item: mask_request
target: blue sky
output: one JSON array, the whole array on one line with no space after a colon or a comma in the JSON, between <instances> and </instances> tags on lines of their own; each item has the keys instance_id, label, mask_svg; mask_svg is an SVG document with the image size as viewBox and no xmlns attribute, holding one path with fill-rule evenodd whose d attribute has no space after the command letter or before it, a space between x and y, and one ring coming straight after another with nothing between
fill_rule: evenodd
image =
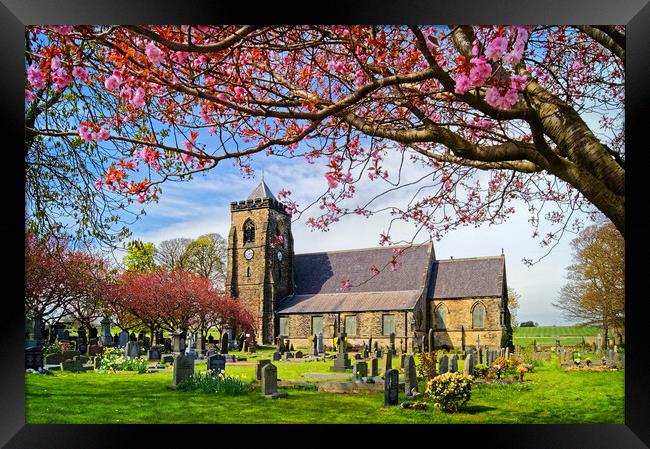
<instances>
[{"instance_id":1,"label":"blue sky","mask_svg":"<svg viewBox=\"0 0 650 449\"><path fill-rule=\"evenodd\" d=\"M216 232L226 237L230 226L229 202L245 199L259 182L263 170L266 183L276 195L282 189L291 190L300 206L304 206L320 196L326 188L324 174L327 170L322 161L309 166L303 159L288 160L283 158L260 155L253 159L254 177L245 179L238 169L228 164L222 164L216 169L187 182L165 183L159 202L145 205L146 214L132 227L133 237L157 244L164 240L179 237L195 238L205 233ZM534 320L543 325L558 325L567 324L552 305L565 281L565 267L571 263L570 239L574 237L569 233L550 254L532 267L523 265L522 258L537 259L547 251L531 238L532 230L524 207L520 205L519 212L504 224L495 226L467 227L450 232L441 241L433 242L438 259L499 255L503 249L506 259L508 285L516 289L521 295L521 305L518 315L520 321ZM379 234L386 230L390 219L388 215L378 215L370 217L350 216L331 226L329 232L313 231L305 224L307 214L292 223L295 253L358 248L379 246ZM352 204L387 189L386 183L366 180L358 185L358 194ZM394 241L412 239L416 229L412 224L400 222L394 225L390 235ZM383 197L380 204L393 205L404 204L410 200L414 187ZM404 180L420 178L426 171L411 164L403 174ZM397 161L387 158L385 168L396 168ZM428 234L419 234L415 242L428 240Z\"/></svg>"}]
</instances>

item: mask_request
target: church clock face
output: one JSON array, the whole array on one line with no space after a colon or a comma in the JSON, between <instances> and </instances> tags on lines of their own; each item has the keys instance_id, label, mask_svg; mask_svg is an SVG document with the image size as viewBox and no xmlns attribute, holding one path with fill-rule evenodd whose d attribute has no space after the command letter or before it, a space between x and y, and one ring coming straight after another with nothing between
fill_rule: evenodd
<instances>
[{"instance_id":1,"label":"church clock face","mask_svg":"<svg viewBox=\"0 0 650 449\"><path fill-rule=\"evenodd\" d=\"M281 262L283 258L283 255L281 251L277 251L277 260Z\"/></svg>"},{"instance_id":2,"label":"church clock face","mask_svg":"<svg viewBox=\"0 0 650 449\"><path fill-rule=\"evenodd\" d=\"M254 253L253 249L248 248L244 253L244 257L248 260L250 260L253 258L254 254Z\"/></svg>"}]
</instances>

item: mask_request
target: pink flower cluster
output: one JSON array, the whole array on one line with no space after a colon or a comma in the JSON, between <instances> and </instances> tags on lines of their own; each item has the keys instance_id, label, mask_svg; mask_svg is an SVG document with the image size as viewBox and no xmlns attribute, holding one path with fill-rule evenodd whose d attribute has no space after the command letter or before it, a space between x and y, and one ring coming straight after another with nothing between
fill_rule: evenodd
<instances>
[{"instance_id":1,"label":"pink flower cluster","mask_svg":"<svg viewBox=\"0 0 650 449\"><path fill-rule=\"evenodd\" d=\"M122 76L119 70L115 69L114 71L113 69L113 74L105 80L104 84L105 88L112 91L117 90L120 86L122 84L123 80Z\"/></svg>"},{"instance_id":2,"label":"pink flower cluster","mask_svg":"<svg viewBox=\"0 0 650 449\"><path fill-rule=\"evenodd\" d=\"M45 80L43 75L41 71L35 61L27 68L27 77L30 84L33 88L40 90L45 88Z\"/></svg>"},{"instance_id":3,"label":"pink flower cluster","mask_svg":"<svg viewBox=\"0 0 650 449\"><path fill-rule=\"evenodd\" d=\"M83 67L79 66L75 66L72 71L72 75L77 79L84 83L88 82L88 75L86 71Z\"/></svg>"},{"instance_id":4,"label":"pink flower cluster","mask_svg":"<svg viewBox=\"0 0 650 449\"><path fill-rule=\"evenodd\" d=\"M518 75L511 75L510 82L507 88L492 86L486 90L485 100L488 104L498 109L509 110L516 104L519 98L519 93L525 89L526 81L526 77Z\"/></svg>"},{"instance_id":5,"label":"pink flower cluster","mask_svg":"<svg viewBox=\"0 0 650 449\"><path fill-rule=\"evenodd\" d=\"M152 147L146 147L138 152L137 148L134 152L134 158L140 157L145 163L156 171L160 171L162 168L158 161L161 154Z\"/></svg>"},{"instance_id":6,"label":"pink flower cluster","mask_svg":"<svg viewBox=\"0 0 650 449\"><path fill-rule=\"evenodd\" d=\"M79 126L78 132L80 137L85 141L89 142L96 141L96 142L106 140L110 137L110 132L106 129L102 127L97 131L90 131L87 125L82 125Z\"/></svg>"},{"instance_id":7,"label":"pink flower cluster","mask_svg":"<svg viewBox=\"0 0 650 449\"><path fill-rule=\"evenodd\" d=\"M123 85L120 91L120 97L124 102L128 101L132 106L140 108L145 105L145 90L141 87L137 87L134 92L129 85Z\"/></svg>"},{"instance_id":8,"label":"pink flower cluster","mask_svg":"<svg viewBox=\"0 0 650 449\"><path fill-rule=\"evenodd\" d=\"M492 68L491 66L484 56L471 58L470 62L471 66L469 75L465 74L461 74L456 80L455 93L460 94L464 94L471 88L480 86L484 84L490 76L492 72Z\"/></svg>"},{"instance_id":9,"label":"pink flower cluster","mask_svg":"<svg viewBox=\"0 0 650 449\"><path fill-rule=\"evenodd\" d=\"M147 42L145 49L145 54L154 65L160 65L164 60L164 53L152 42Z\"/></svg>"}]
</instances>

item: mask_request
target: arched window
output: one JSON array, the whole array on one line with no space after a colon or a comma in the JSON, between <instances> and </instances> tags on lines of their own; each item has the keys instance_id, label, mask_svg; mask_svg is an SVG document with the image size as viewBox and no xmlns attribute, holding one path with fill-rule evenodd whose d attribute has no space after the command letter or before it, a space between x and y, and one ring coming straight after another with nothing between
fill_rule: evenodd
<instances>
[{"instance_id":1,"label":"arched window","mask_svg":"<svg viewBox=\"0 0 650 449\"><path fill-rule=\"evenodd\" d=\"M255 226L251 220L247 220L244 224L243 229L243 239L244 243L253 243L255 240Z\"/></svg>"},{"instance_id":2,"label":"arched window","mask_svg":"<svg viewBox=\"0 0 650 449\"><path fill-rule=\"evenodd\" d=\"M440 304L435 310L435 325L436 329L447 329L447 320L448 310L444 304Z\"/></svg>"},{"instance_id":3,"label":"arched window","mask_svg":"<svg viewBox=\"0 0 650 449\"><path fill-rule=\"evenodd\" d=\"M472 313L472 328L484 328L485 319L486 311L485 306L481 303L476 303L473 308Z\"/></svg>"}]
</instances>

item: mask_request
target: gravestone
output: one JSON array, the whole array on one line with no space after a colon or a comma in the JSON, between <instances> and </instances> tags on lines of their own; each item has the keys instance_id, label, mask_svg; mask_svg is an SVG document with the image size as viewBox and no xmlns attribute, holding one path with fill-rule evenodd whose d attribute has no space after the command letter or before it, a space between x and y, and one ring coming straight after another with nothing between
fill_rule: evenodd
<instances>
[{"instance_id":1,"label":"gravestone","mask_svg":"<svg viewBox=\"0 0 650 449\"><path fill-rule=\"evenodd\" d=\"M137 337L135 333L133 331L129 336L129 341L137 341Z\"/></svg>"},{"instance_id":2,"label":"gravestone","mask_svg":"<svg viewBox=\"0 0 650 449\"><path fill-rule=\"evenodd\" d=\"M371 359L371 370L370 377L376 377L380 374L378 374L378 369L379 359L375 357Z\"/></svg>"},{"instance_id":3,"label":"gravestone","mask_svg":"<svg viewBox=\"0 0 650 449\"><path fill-rule=\"evenodd\" d=\"M194 372L194 360L190 357L186 356L182 354L177 354L174 356L173 367L173 382L172 384L175 388L181 381L189 379L193 376Z\"/></svg>"},{"instance_id":4,"label":"gravestone","mask_svg":"<svg viewBox=\"0 0 650 449\"><path fill-rule=\"evenodd\" d=\"M432 352L434 347L434 332L432 328L430 328L428 332L428 338L427 342L428 344L427 348L427 351Z\"/></svg>"},{"instance_id":5,"label":"gravestone","mask_svg":"<svg viewBox=\"0 0 650 449\"><path fill-rule=\"evenodd\" d=\"M302 351L297 351L295 354L295 358L298 359L304 358L303 357L304 353L303 355Z\"/></svg>"},{"instance_id":6,"label":"gravestone","mask_svg":"<svg viewBox=\"0 0 650 449\"><path fill-rule=\"evenodd\" d=\"M248 348L244 349L244 346L246 341L246 337L245 333L242 332L239 336L238 339L238 349L241 351L246 351L247 349Z\"/></svg>"},{"instance_id":7,"label":"gravestone","mask_svg":"<svg viewBox=\"0 0 650 449\"><path fill-rule=\"evenodd\" d=\"M346 351L345 334L341 334L338 338L337 343L338 351L331 370L339 372L343 372L347 369L351 368L351 362Z\"/></svg>"},{"instance_id":8,"label":"gravestone","mask_svg":"<svg viewBox=\"0 0 650 449\"><path fill-rule=\"evenodd\" d=\"M140 349L138 344L137 341L129 341L126 346L125 349L125 356L130 358L134 358L139 357L140 353Z\"/></svg>"},{"instance_id":9,"label":"gravestone","mask_svg":"<svg viewBox=\"0 0 650 449\"><path fill-rule=\"evenodd\" d=\"M368 348L366 348L363 350L362 357L363 359L367 359L369 357L369 353Z\"/></svg>"},{"instance_id":10,"label":"gravestone","mask_svg":"<svg viewBox=\"0 0 650 449\"><path fill-rule=\"evenodd\" d=\"M165 354L161 356L161 363L173 363L173 358L174 358L173 354Z\"/></svg>"},{"instance_id":11,"label":"gravestone","mask_svg":"<svg viewBox=\"0 0 650 449\"><path fill-rule=\"evenodd\" d=\"M465 360L464 369L464 374L467 375L474 375L475 360L474 356L471 352L470 354L468 354Z\"/></svg>"},{"instance_id":12,"label":"gravestone","mask_svg":"<svg viewBox=\"0 0 650 449\"><path fill-rule=\"evenodd\" d=\"M185 350L185 340L183 337L182 332L178 331L177 331L172 334L172 349L173 353L178 354L182 354Z\"/></svg>"},{"instance_id":13,"label":"gravestone","mask_svg":"<svg viewBox=\"0 0 650 449\"><path fill-rule=\"evenodd\" d=\"M316 335L314 335L310 337L311 341L310 342L310 355L314 356L318 356L319 352L319 337Z\"/></svg>"},{"instance_id":14,"label":"gravestone","mask_svg":"<svg viewBox=\"0 0 650 449\"><path fill-rule=\"evenodd\" d=\"M407 398L412 398L413 388L417 393L418 389L418 386L416 368L414 357L411 355L407 355L404 360L405 384L405 391Z\"/></svg>"},{"instance_id":15,"label":"gravestone","mask_svg":"<svg viewBox=\"0 0 650 449\"><path fill-rule=\"evenodd\" d=\"M508 360L510 357L510 351L509 347L506 347L505 350L505 358Z\"/></svg>"},{"instance_id":16,"label":"gravestone","mask_svg":"<svg viewBox=\"0 0 650 449\"><path fill-rule=\"evenodd\" d=\"M394 369L390 369L385 373L384 384L384 406L391 406L398 405L398 393L399 383L398 385L399 378L398 371Z\"/></svg>"},{"instance_id":17,"label":"gravestone","mask_svg":"<svg viewBox=\"0 0 650 449\"><path fill-rule=\"evenodd\" d=\"M56 365L60 364L63 360L62 354L60 353L52 353L44 356L44 365Z\"/></svg>"},{"instance_id":18,"label":"gravestone","mask_svg":"<svg viewBox=\"0 0 650 449\"><path fill-rule=\"evenodd\" d=\"M384 375L390 370L392 369L392 355L390 350L391 349L387 350L383 360L383 367Z\"/></svg>"},{"instance_id":19,"label":"gravestone","mask_svg":"<svg viewBox=\"0 0 650 449\"><path fill-rule=\"evenodd\" d=\"M79 351L73 350L66 350L61 353L63 361L68 360L72 360L72 359L81 355Z\"/></svg>"},{"instance_id":20,"label":"gravestone","mask_svg":"<svg viewBox=\"0 0 650 449\"><path fill-rule=\"evenodd\" d=\"M321 331L318 335L318 354L323 353L325 352L324 347L324 341L323 334Z\"/></svg>"},{"instance_id":21,"label":"gravestone","mask_svg":"<svg viewBox=\"0 0 650 449\"><path fill-rule=\"evenodd\" d=\"M362 360L362 355L359 353L355 353L354 355L354 359L357 360Z\"/></svg>"},{"instance_id":22,"label":"gravestone","mask_svg":"<svg viewBox=\"0 0 650 449\"><path fill-rule=\"evenodd\" d=\"M112 341L114 346L119 346L119 344L120 338L118 333L117 333L113 336L113 340Z\"/></svg>"},{"instance_id":23,"label":"gravestone","mask_svg":"<svg viewBox=\"0 0 650 449\"><path fill-rule=\"evenodd\" d=\"M271 363L270 363L261 368L261 390L264 397L273 399L285 397L287 396L286 393L281 393L277 392L277 367Z\"/></svg>"},{"instance_id":24,"label":"gravestone","mask_svg":"<svg viewBox=\"0 0 650 449\"><path fill-rule=\"evenodd\" d=\"M111 321L106 319L101 321L101 338L100 340L103 346L111 346L113 343L113 339L111 335Z\"/></svg>"},{"instance_id":25,"label":"gravestone","mask_svg":"<svg viewBox=\"0 0 650 449\"><path fill-rule=\"evenodd\" d=\"M373 350L376 354L377 351L380 351L380 349L377 341L374 342Z\"/></svg>"},{"instance_id":26,"label":"gravestone","mask_svg":"<svg viewBox=\"0 0 650 449\"><path fill-rule=\"evenodd\" d=\"M295 357L294 356L290 351L289 353L288 351L283 354L282 355L282 360L286 361Z\"/></svg>"},{"instance_id":27,"label":"gravestone","mask_svg":"<svg viewBox=\"0 0 650 449\"><path fill-rule=\"evenodd\" d=\"M77 372L84 371L83 363L80 359L76 359L74 360L69 360L63 361L60 365L60 370L62 371L66 371Z\"/></svg>"},{"instance_id":28,"label":"gravestone","mask_svg":"<svg viewBox=\"0 0 650 449\"><path fill-rule=\"evenodd\" d=\"M404 363L406 355L407 354L401 353L399 357L400 363L399 362L399 367L400 369L404 369Z\"/></svg>"},{"instance_id":29,"label":"gravestone","mask_svg":"<svg viewBox=\"0 0 650 449\"><path fill-rule=\"evenodd\" d=\"M261 381L262 376L261 371L263 367L271 363L271 360L267 359L262 359L257 361L256 366L256 380Z\"/></svg>"},{"instance_id":30,"label":"gravestone","mask_svg":"<svg viewBox=\"0 0 650 449\"><path fill-rule=\"evenodd\" d=\"M211 374L216 375L221 372L225 372L226 363L226 359L224 355L218 354L214 354L207 357L206 368Z\"/></svg>"},{"instance_id":31,"label":"gravestone","mask_svg":"<svg viewBox=\"0 0 650 449\"><path fill-rule=\"evenodd\" d=\"M32 369L37 370L43 367L43 350L42 346L33 346L25 349L25 369Z\"/></svg>"},{"instance_id":32,"label":"gravestone","mask_svg":"<svg viewBox=\"0 0 650 449\"><path fill-rule=\"evenodd\" d=\"M272 357L273 361L279 361L281 359L281 355L280 352L277 351L272 353Z\"/></svg>"},{"instance_id":33,"label":"gravestone","mask_svg":"<svg viewBox=\"0 0 650 449\"><path fill-rule=\"evenodd\" d=\"M483 364L483 363L487 365L487 361L484 361L484 351L479 347L477 351L478 357L478 363Z\"/></svg>"},{"instance_id":34,"label":"gravestone","mask_svg":"<svg viewBox=\"0 0 650 449\"><path fill-rule=\"evenodd\" d=\"M456 354L455 354L451 356L449 360L449 372L450 372L454 373L458 371L458 358Z\"/></svg>"},{"instance_id":35,"label":"gravestone","mask_svg":"<svg viewBox=\"0 0 650 449\"><path fill-rule=\"evenodd\" d=\"M151 361L155 361L157 362L161 360L161 357L162 353L160 347L154 346L147 352L148 360Z\"/></svg>"},{"instance_id":36,"label":"gravestone","mask_svg":"<svg viewBox=\"0 0 650 449\"><path fill-rule=\"evenodd\" d=\"M87 354L90 356L94 356L98 355L102 353L102 347L98 345L89 345L87 350Z\"/></svg>"},{"instance_id":37,"label":"gravestone","mask_svg":"<svg viewBox=\"0 0 650 449\"><path fill-rule=\"evenodd\" d=\"M448 358L446 354L442 354L439 359L438 368L438 374L443 374L447 372L448 372Z\"/></svg>"},{"instance_id":38,"label":"gravestone","mask_svg":"<svg viewBox=\"0 0 650 449\"><path fill-rule=\"evenodd\" d=\"M228 342L229 344L228 334L226 333L224 333L221 339L221 353L224 354L228 354Z\"/></svg>"},{"instance_id":39,"label":"gravestone","mask_svg":"<svg viewBox=\"0 0 650 449\"><path fill-rule=\"evenodd\" d=\"M125 347L127 343L129 340L129 333L126 331L122 331L119 335L119 346L124 347Z\"/></svg>"},{"instance_id":40,"label":"gravestone","mask_svg":"<svg viewBox=\"0 0 650 449\"><path fill-rule=\"evenodd\" d=\"M373 350L373 339L371 335L369 338L368 345L367 347L369 351Z\"/></svg>"},{"instance_id":41,"label":"gravestone","mask_svg":"<svg viewBox=\"0 0 650 449\"><path fill-rule=\"evenodd\" d=\"M283 354L286 350L283 339L281 337L277 337L276 350L281 354Z\"/></svg>"},{"instance_id":42,"label":"gravestone","mask_svg":"<svg viewBox=\"0 0 650 449\"><path fill-rule=\"evenodd\" d=\"M390 350L392 354L392 355L396 355L395 342L395 334L393 331L390 335Z\"/></svg>"},{"instance_id":43,"label":"gravestone","mask_svg":"<svg viewBox=\"0 0 650 449\"><path fill-rule=\"evenodd\" d=\"M365 377L367 377L368 372L367 367L367 363L364 361L359 361L354 364L353 369L353 379L356 380L360 380Z\"/></svg>"}]
</instances>

